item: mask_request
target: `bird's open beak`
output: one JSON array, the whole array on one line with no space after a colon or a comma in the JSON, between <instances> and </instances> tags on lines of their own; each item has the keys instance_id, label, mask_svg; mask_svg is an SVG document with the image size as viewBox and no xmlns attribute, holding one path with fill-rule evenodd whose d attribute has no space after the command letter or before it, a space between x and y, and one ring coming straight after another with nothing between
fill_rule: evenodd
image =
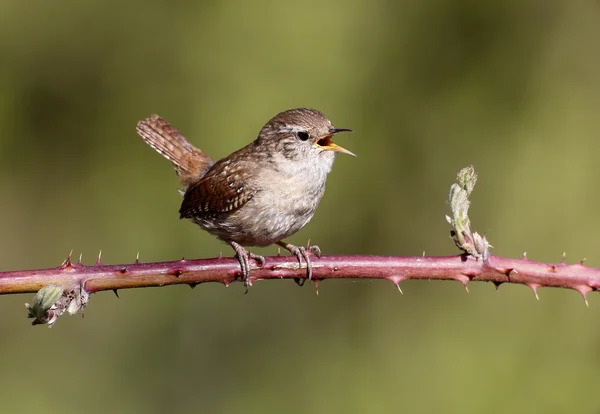
<instances>
[{"instance_id":1,"label":"bird's open beak","mask_svg":"<svg viewBox=\"0 0 600 414\"><path fill-rule=\"evenodd\" d=\"M344 153L356 157L356 155L348 150L334 143L332 139L333 135L342 132L354 132L350 129L336 128L331 128L329 134L315 142L314 146L315 145L325 150Z\"/></svg>"}]
</instances>

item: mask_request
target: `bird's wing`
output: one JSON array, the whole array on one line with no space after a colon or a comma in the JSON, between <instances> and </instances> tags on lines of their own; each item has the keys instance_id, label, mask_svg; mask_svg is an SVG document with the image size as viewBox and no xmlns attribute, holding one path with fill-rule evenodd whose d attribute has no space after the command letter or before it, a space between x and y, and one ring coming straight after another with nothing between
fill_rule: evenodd
<instances>
[{"instance_id":1,"label":"bird's wing","mask_svg":"<svg viewBox=\"0 0 600 414\"><path fill-rule=\"evenodd\" d=\"M188 189L185 195L179 212L181 218L191 218L199 216L209 216L214 214L231 212L238 209L252 199L256 191L248 186L243 174L244 168L240 166L233 166L227 161L223 161L214 165L200 181Z\"/></svg>"}]
</instances>

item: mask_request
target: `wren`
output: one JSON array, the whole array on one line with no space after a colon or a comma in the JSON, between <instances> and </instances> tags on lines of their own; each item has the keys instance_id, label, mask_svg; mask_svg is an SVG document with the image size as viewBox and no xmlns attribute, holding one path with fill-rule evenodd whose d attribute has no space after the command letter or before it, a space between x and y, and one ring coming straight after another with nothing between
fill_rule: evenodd
<instances>
[{"instance_id":1,"label":"wren","mask_svg":"<svg viewBox=\"0 0 600 414\"><path fill-rule=\"evenodd\" d=\"M299 108L281 112L266 123L255 140L243 148L216 162L191 144L169 123L156 114L137 123L137 132L145 142L173 163L177 175L183 187L183 201L179 211L180 217L190 219L202 228L230 245L234 249L241 268L241 274L246 288L250 285L250 259L256 260L262 268L265 264L265 258L247 251L243 246L265 246L277 244L296 256L301 267L305 261L308 279L312 278L312 265L309 252L320 255L318 246L301 247L292 245L282 240L299 231L311 220L325 191L326 178L331 169L337 153L354 154L333 142L332 137L339 132L353 132L348 129L334 128L328 118L321 112L313 109Z\"/></svg>"}]
</instances>

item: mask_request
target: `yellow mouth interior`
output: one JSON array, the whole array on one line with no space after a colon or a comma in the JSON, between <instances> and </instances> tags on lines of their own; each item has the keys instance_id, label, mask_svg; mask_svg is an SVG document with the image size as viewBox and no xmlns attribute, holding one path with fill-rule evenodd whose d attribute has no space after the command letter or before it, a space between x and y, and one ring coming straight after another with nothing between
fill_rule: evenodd
<instances>
[{"instance_id":1,"label":"yellow mouth interior","mask_svg":"<svg viewBox=\"0 0 600 414\"><path fill-rule=\"evenodd\" d=\"M334 143L332 139L332 135L329 135L322 138L315 142L315 145L325 150L344 153L357 157L356 156L355 154L338 145Z\"/></svg>"},{"instance_id":2,"label":"yellow mouth interior","mask_svg":"<svg viewBox=\"0 0 600 414\"><path fill-rule=\"evenodd\" d=\"M338 146L332 141L331 136L326 136L326 137L319 139L316 143L317 145L321 147L326 148L333 146Z\"/></svg>"}]
</instances>

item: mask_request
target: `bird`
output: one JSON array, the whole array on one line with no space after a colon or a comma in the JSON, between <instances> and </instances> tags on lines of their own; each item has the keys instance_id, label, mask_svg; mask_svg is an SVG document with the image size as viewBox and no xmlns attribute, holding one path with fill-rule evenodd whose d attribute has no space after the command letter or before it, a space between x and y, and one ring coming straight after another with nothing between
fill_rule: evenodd
<instances>
[{"instance_id":1,"label":"bird","mask_svg":"<svg viewBox=\"0 0 600 414\"><path fill-rule=\"evenodd\" d=\"M321 252L318 246L296 246L283 241L304 227L312 218L324 194L326 181L338 153L356 155L333 142L333 137L342 132L354 132L349 129L333 127L331 121L319 110L307 108L297 108L280 112L265 124L254 141L216 162L202 151L194 146L168 122L156 114L138 122L136 130L143 140L172 163L182 186L183 200L179 211L181 219L189 219L206 231L232 247L239 262L241 270L241 277L247 290L250 285L250 259L254 259L261 269L265 264L264 257L248 251L245 247L253 246L262 247L276 244L288 251L296 257L300 266L306 264L306 279L312 279L312 264L309 252L319 256Z\"/></svg>"}]
</instances>

